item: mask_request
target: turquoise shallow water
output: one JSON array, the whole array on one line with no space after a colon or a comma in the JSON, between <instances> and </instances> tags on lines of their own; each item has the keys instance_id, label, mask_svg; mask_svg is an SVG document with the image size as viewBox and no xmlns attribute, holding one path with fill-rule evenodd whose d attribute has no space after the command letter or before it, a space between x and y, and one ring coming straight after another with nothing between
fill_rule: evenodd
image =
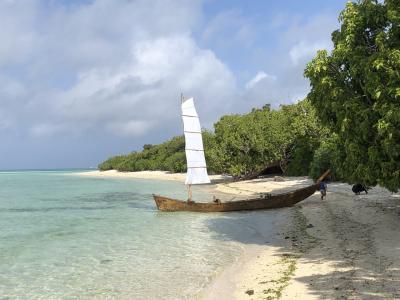
<instances>
[{"instance_id":1,"label":"turquoise shallow water","mask_svg":"<svg viewBox=\"0 0 400 300\"><path fill-rule=\"evenodd\" d=\"M243 245L257 241L260 234L254 226L254 220L259 218L263 223L267 217L272 227L279 214L270 212L221 214L165 213L157 211L150 193L156 193L185 198L185 186L178 182L123 179L111 179L79 177L67 172L30 171L26 172L0 172L0 299L166 299L178 299L191 298L207 284L218 270L234 261L240 255ZM201 190L197 190L197 196L202 196Z\"/></svg>"}]
</instances>

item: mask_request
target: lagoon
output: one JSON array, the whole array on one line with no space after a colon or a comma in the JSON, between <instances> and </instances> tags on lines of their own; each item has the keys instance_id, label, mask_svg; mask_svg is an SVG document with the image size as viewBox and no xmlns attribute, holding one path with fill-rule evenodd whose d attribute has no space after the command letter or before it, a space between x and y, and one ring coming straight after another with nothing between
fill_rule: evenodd
<instances>
[{"instance_id":1,"label":"lagoon","mask_svg":"<svg viewBox=\"0 0 400 300\"><path fill-rule=\"evenodd\" d=\"M260 217L264 226L266 219L270 220L272 237L274 220L279 219L279 213L257 212L222 214L172 213L157 212L151 193L159 193L176 197L186 197L185 186L180 182L134 179L89 178L74 176L74 172L58 171L16 171L0 173L0 298L13 299L40 298L74 298L87 299L94 298L178 299L193 298L201 292L221 270L238 259L247 244L258 241L261 234L253 222ZM207 190L197 189L196 196L201 197ZM262 236L264 240L270 237Z\"/></svg>"}]
</instances>

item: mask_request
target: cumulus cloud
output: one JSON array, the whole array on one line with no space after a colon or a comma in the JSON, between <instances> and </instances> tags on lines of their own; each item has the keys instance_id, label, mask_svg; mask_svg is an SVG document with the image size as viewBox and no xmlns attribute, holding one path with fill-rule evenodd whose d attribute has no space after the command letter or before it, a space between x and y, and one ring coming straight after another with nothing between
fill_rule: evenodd
<instances>
[{"instance_id":1,"label":"cumulus cloud","mask_svg":"<svg viewBox=\"0 0 400 300\"><path fill-rule=\"evenodd\" d=\"M118 3L107 0L98 0L87 4L70 7L56 5L51 2L47 8L40 1L32 1L24 8L22 1L1 3L0 17L2 28L13 27L11 35L5 30L0 31L0 39L10 41L0 47L0 64L10 66L25 75L13 76L12 72L0 73L0 77L5 79L0 88L1 101L19 101L18 107L8 105L9 114L17 114L25 119L19 126L27 126L25 131L35 137L52 135L61 130L82 131L94 128L107 130L117 134L125 135L130 132L136 135L145 133L151 128L165 128L166 120L172 126L179 124L179 96L181 92L189 96L195 95L204 104L200 110L204 113L206 123L211 124L226 107L235 88L235 79L229 68L216 57L212 51L200 48L189 32L199 13L200 1L188 3L180 0L155 1L149 6L147 1L123 1ZM105 22L110 15L114 16L112 22ZM173 15L163 12L173 10ZM40 18L46 12L48 18ZM12 49L23 49L13 53ZM132 129L136 123L137 129Z\"/></svg>"},{"instance_id":2,"label":"cumulus cloud","mask_svg":"<svg viewBox=\"0 0 400 300\"><path fill-rule=\"evenodd\" d=\"M107 128L118 134L118 130L123 128L124 135L129 131L137 135L140 130L146 131L151 128L159 126L164 129L166 120L172 121L174 125L179 124L179 96L182 91L188 96L196 95L206 122L214 120L222 111L224 106L223 101L228 101L228 97L234 88L234 78L228 68L215 57L211 51L200 49L190 36L182 35L173 36L137 42L131 46L131 55L124 66L115 71L96 69L79 76L79 81L67 91L56 93L52 105L54 112L62 117L81 122L95 123L100 122ZM138 123L138 128L135 132L131 129L137 120L142 120Z\"/></svg>"},{"instance_id":3,"label":"cumulus cloud","mask_svg":"<svg viewBox=\"0 0 400 300\"><path fill-rule=\"evenodd\" d=\"M209 128L222 114L246 112L253 107L271 103L275 108L281 103L292 103L307 94L309 84L303 77L304 62L312 56L316 49L329 46L329 35L336 25L335 17L314 17L301 22L294 19L274 27L281 31L278 40L272 40L274 51L264 44L268 39L265 27L239 10L220 11L204 25L204 1L168 0L138 0L128 1L96 0L83 2L24 0L4 1L0 2L0 102L0 128L2 135L19 139L23 149L27 140L50 141L74 139L68 146L79 148L78 138L87 143L88 137L95 137L98 142L108 146L110 140L124 140L130 149L139 147L144 142L158 142L180 132L180 93L195 97L203 126ZM243 61L252 63L255 67L248 67ZM200 23L203 29L196 35Z\"/></svg>"},{"instance_id":4,"label":"cumulus cloud","mask_svg":"<svg viewBox=\"0 0 400 300\"><path fill-rule=\"evenodd\" d=\"M179 96L182 91L188 96L196 96L204 124L209 127L223 113L242 111L258 105L263 105L266 99L278 103L286 102L295 95L304 94L307 88L302 77L302 63L318 49L328 46L320 37L331 30L331 22L324 18L315 18L305 23L293 23L284 34L283 42L289 50L291 67L284 56L275 76L261 70L246 81L244 90L240 90L234 73L212 50L200 47L191 33L191 28L200 14L202 4L199 0L189 4L184 0L154 1L151 6L145 0L115 2L110 0L98 0L89 3L71 6L31 1L26 5L23 1L0 2L0 27L13 29L0 31L0 39L9 41L0 46L0 65L13 68L13 72L0 72L0 94L9 114L25 119L21 126L29 125L27 132L37 136L60 131L59 123L73 132L94 128L107 130L118 134L118 128L131 128L136 120L144 132L165 128L166 121L171 126L178 126ZM208 39L221 36L221 32L232 33L224 40L254 40L247 33L255 34L253 23L237 11L231 10L217 15L204 30L202 37ZM174 11L173 16L163 12L167 8ZM105 22L110 15L114 16L112 22ZM301 40L298 36L307 37L307 41Z\"/></svg>"}]
</instances>

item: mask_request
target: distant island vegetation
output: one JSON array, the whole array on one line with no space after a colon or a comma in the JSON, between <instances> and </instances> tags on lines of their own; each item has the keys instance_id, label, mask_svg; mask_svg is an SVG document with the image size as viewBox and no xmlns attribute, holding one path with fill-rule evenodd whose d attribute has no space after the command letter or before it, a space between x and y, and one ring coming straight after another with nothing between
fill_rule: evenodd
<instances>
[{"instance_id":1,"label":"distant island vegetation","mask_svg":"<svg viewBox=\"0 0 400 300\"><path fill-rule=\"evenodd\" d=\"M260 109L254 109L247 114L223 116L214 126L213 132L205 130L203 136L207 163L211 173L226 173L240 177L255 173L272 164L279 164L285 175L308 175L315 178L324 170L331 168L333 178L352 183L358 182L369 186L380 185L396 192L400 186L400 13L398 0L387 0L382 3L375 0L363 0L356 2L348 2L339 17L340 28L332 33L333 49L331 53L321 49L307 66L304 74L310 80L311 90L306 99L295 104L281 106L276 110L272 110L268 104ZM174 172L184 172L186 168L183 136L178 136L158 145L145 145L142 151L116 156L108 159L99 165L100 170L138 171L147 170L164 170Z\"/></svg>"}]
</instances>

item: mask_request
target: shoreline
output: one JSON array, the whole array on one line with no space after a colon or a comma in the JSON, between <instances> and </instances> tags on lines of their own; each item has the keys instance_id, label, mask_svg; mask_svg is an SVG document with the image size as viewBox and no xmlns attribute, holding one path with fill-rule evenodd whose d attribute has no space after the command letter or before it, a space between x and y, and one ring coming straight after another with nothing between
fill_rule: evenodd
<instances>
[{"instance_id":1,"label":"shoreline","mask_svg":"<svg viewBox=\"0 0 400 300\"><path fill-rule=\"evenodd\" d=\"M184 182L186 177L186 173L172 173L165 171L149 171L127 172L121 172L114 170L109 170L105 171L93 170L95 171L91 171L77 172L72 174L75 176L91 177L104 178L115 178L138 179L166 180L169 181L177 181ZM209 175L213 185L215 183L229 181L231 177L223 175Z\"/></svg>"},{"instance_id":2,"label":"shoreline","mask_svg":"<svg viewBox=\"0 0 400 300\"><path fill-rule=\"evenodd\" d=\"M321 201L318 192L294 207L280 209L286 216L276 225L280 232L273 240L257 244L243 242L243 253L236 262L220 271L212 281L196 299L297 299L375 299L400 298L400 226L400 193L393 194L382 188L376 186L366 194L355 196L348 184L335 182L328 185L328 193L326 199ZM236 200L241 197L250 196L260 192L279 193L307 185L312 181L304 177L293 177L277 182L272 178L268 178L237 182L225 182L206 186L209 192L221 195L223 201ZM124 173L104 172L78 174L85 176L152 179L184 181L185 174L171 174L159 171ZM216 180L223 181L224 177L216 177Z\"/></svg>"}]
</instances>

